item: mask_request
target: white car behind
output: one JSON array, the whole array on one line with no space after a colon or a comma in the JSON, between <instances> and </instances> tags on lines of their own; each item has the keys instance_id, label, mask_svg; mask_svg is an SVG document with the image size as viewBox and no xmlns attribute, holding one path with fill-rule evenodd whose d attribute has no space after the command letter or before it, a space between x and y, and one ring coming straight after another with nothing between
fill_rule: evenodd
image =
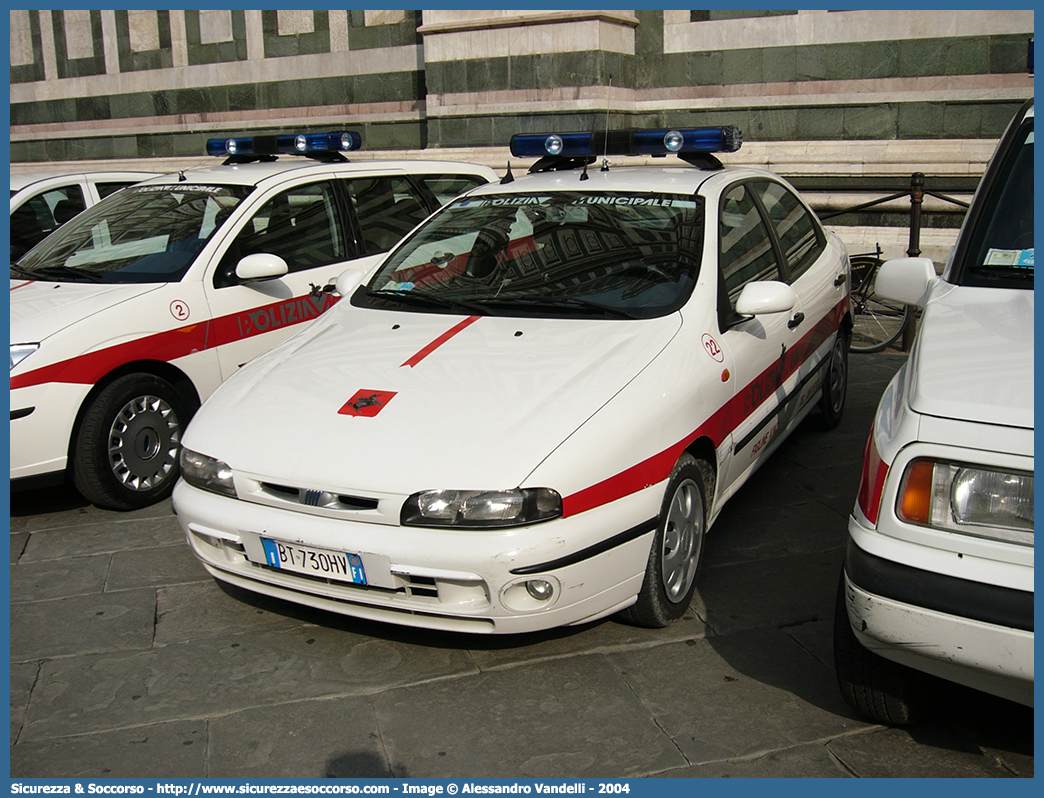
<instances>
[{"instance_id":1,"label":"white car behind","mask_svg":"<svg viewBox=\"0 0 1044 798\"><path fill-rule=\"evenodd\" d=\"M79 213L118 190L158 175L150 172L126 171L59 172L55 171L34 171L21 173L12 173L10 189L11 263L18 259L49 234Z\"/></svg>"},{"instance_id":2,"label":"white car behind","mask_svg":"<svg viewBox=\"0 0 1044 798\"><path fill-rule=\"evenodd\" d=\"M1034 681L1034 368L1033 105L1031 100L1012 121L982 180L944 274L937 277L931 261L916 258L885 262L877 277L878 294L924 309L911 355L884 393L867 443L860 491L848 526L849 538L835 617L835 661L841 693L855 710L882 723L913 723L927 702L923 672L1032 706Z\"/></svg>"}]
</instances>

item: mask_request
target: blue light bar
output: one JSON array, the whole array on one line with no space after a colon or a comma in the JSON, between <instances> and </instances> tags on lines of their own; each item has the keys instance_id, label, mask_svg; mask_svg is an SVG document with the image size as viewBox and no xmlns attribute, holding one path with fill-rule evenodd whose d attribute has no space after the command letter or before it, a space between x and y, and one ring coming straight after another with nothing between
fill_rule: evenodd
<instances>
[{"instance_id":1,"label":"blue light bar","mask_svg":"<svg viewBox=\"0 0 1044 798\"><path fill-rule=\"evenodd\" d=\"M690 129L624 130L603 132L547 134L516 134L511 138L510 150L514 157L543 157L552 156L570 158L609 155L655 155L694 153L735 152L742 146L742 134L739 128L732 126Z\"/></svg>"},{"instance_id":2,"label":"blue light bar","mask_svg":"<svg viewBox=\"0 0 1044 798\"><path fill-rule=\"evenodd\" d=\"M342 132L269 135L208 140L206 146L208 155L221 157L230 156L251 156L289 154L309 155L310 154L353 151L361 148L362 143L360 133L353 131Z\"/></svg>"}]
</instances>

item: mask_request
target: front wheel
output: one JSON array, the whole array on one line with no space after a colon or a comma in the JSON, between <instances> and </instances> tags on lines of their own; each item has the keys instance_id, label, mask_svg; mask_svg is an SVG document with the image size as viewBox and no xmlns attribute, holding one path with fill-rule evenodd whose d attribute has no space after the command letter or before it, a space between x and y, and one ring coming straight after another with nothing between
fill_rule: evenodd
<instances>
[{"instance_id":1,"label":"front wheel","mask_svg":"<svg viewBox=\"0 0 1044 798\"><path fill-rule=\"evenodd\" d=\"M635 604L623 611L623 617L629 622L642 627L659 628L667 626L682 615L688 609L695 591L697 574L703 549L709 511L709 498L713 492L714 478L712 470L706 462L684 453L672 471L661 508L660 517L648 560L644 580Z\"/></svg>"},{"instance_id":2,"label":"front wheel","mask_svg":"<svg viewBox=\"0 0 1044 798\"><path fill-rule=\"evenodd\" d=\"M132 510L152 504L170 495L179 474L178 458L182 433L191 413L190 407L172 385L164 380L147 374L130 374L116 379L95 397L85 412L76 437L72 460L73 484L83 496L99 507L116 510Z\"/></svg>"}]
</instances>

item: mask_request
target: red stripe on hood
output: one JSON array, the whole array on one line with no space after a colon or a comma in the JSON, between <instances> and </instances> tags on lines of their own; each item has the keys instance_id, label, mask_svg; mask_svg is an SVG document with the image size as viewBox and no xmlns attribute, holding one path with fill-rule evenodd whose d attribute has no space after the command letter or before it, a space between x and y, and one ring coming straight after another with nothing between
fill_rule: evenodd
<instances>
[{"instance_id":1,"label":"red stripe on hood","mask_svg":"<svg viewBox=\"0 0 1044 798\"><path fill-rule=\"evenodd\" d=\"M400 367L410 366L414 367L433 352L469 326L478 320L481 316L471 316L462 321L427 345L402 364Z\"/></svg>"}]
</instances>

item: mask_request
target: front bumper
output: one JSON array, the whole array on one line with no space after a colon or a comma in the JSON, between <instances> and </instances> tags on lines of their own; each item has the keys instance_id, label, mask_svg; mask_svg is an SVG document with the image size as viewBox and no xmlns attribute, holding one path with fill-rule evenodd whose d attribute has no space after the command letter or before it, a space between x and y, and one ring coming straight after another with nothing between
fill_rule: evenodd
<instances>
[{"instance_id":1,"label":"front bumper","mask_svg":"<svg viewBox=\"0 0 1044 798\"><path fill-rule=\"evenodd\" d=\"M863 646L885 658L936 676L1031 706L1033 702L1033 592L981 582L918 568L915 564L930 559L917 557L916 544L889 540L854 517L850 517L845 569L845 602L852 629ZM863 546L878 549L876 554L869 553ZM892 556L881 556L893 545Z\"/></svg>"},{"instance_id":2,"label":"front bumper","mask_svg":"<svg viewBox=\"0 0 1044 798\"><path fill-rule=\"evenodd\" d=\"M478 633L523 633L596 620L633 604L643 580L664 485L656 485L604 506L570 517L516 529L489 531L428 529L330 518L232 499L195 488L181 480L173 493L174 508L192 550L213 577L252 591L320 609L356 617L430 629ZM262 564L260 537L327 550L359 554L367 564L369 586L333 579L301 575ZM555 588L547 601L535 600L525 589L526 580L543 579Z\"/></svg>"}]
</instances>

